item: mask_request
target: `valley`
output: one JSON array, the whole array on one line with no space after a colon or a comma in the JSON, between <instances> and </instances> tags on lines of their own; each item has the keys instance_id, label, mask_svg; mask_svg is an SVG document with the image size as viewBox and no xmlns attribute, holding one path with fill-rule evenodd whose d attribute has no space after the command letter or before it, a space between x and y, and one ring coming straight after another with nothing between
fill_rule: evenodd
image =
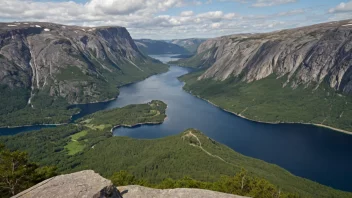
<instances>
[{"instance_id":1,"label":"valley","mask_svg":"<svg viewBox=\"0 0 352 198\"><path fill-rule=\"evenodd\" d=\"M117 26L88 27L41 22L11 23L0 23L0 165L0 186L13 185L8 180L9 175L15 179L14 185L21 185L21 191L57 174L68 174L84 170L92 170L109 179L116 185L140 185L153 188L198 188L251 197L352 197L352 177L350 152L352 148L352 74L352 47L351 21L343 20L265 33L237 34L208 39L173 39L167 40L133 39L126 28ZM16 193L12 186L11 192L0 188L0 196ZM19 167L23 172L17 173L16 159L25 165ZM16 181L17 177L29 179L20 184ZM193 15L192 11L182 15ZM12 171L8 168L12 164Z\"/></svg>"},{"instance_id":2,"label":"valley","mask_svg":"<svg viewBox=\"0 0 352 198\"><path fill-rule=\"evenodd\" d=\"M294 174L338 189L349 190L350 186L346 182L346 176L351 174L349 168L352 163L349 159L349 151L352 140L351 136L331 130L313 126L296 124L279 124L275 125L252 122L229 113L183 91L184 84L177 78L190 72L187 68L172 66L168 72L150 77L140 82L121 87L119 97L111 102L76 105L75 107L81 109L80 113L74 116L73 120L78 121L83 117L102 110L108 110L132 104L139 104L148 102L152 100L162 100L169 106L166 110L167 118L161 125L144 125L131 128L119 127L112 131L115 136L126 136L138 139L157 139L175 135L189 128L195 128L202 131L205 135L219 142L244 155L263 160L280 166ZM173 55L159 55L153 57L164 62L174 60ZM14 134L22 131L21 129L0 129L0 133L7 134ZM323 172L330 174L320 174ZM34 130L39 128L31 128Z\"/></svg>"}]
</instances>

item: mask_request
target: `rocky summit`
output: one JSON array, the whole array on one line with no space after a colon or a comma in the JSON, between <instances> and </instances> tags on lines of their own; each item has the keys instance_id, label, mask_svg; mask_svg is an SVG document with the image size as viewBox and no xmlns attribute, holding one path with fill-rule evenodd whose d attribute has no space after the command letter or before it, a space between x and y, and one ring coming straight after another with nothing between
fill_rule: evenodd
<instances>
[{"instance_id":1,"label":"rocky summit","mask_svg":"<svg viewBox=\"0 0 352 198\"><path fill-rule=\"evenodd\" d=\"M105 179L98 174L91 170L88 170L75 173L64 175L57 176L46 180L16 195L12 198L74 198L80 197L91 198L123 198L119 192L110 180Z\"/></svg>"},{"instance_id":2,"label":"rocky summit","mask_svg":"<svg viewBox=\"0 0 352 198\"><path fill-rule=\"evenodd\" d=\"M169 189L162 189L164 190L144 187L135 185L130 185L132 186L126 186L120 187L118 188L123 196L123 198L216 198L244 198L246 197L229 194L200 189L185 188Z\"/></svg>"},{"instance_id":3,"label":"rocky summit","mask_svg":"<svg viewBox=\"0 0 352 198\"><path fill-rule=\"evenodd\" d=\"M197 60L204 65L210 66L204 74L198 79L209 79L223 80L233 77L240 77L243 81L250 82L262 79L272 75L283 78L287 81L283 86L290 86L294 88L300 85L318 87L323 82L327 82L331 88L350 94L352 93L352 36L351 32L352 28L352 20L345 20L292 29L278 31L269 33L251 34L239 34L210 39L200 45L197 51Z\"/></svg>"},{"instance_id":4,"label":"rocky summit","mask_svg":"<svg viewBox=\"0 0 352 198\"><path fill-rule=\"evenodd\" d=\"M245 197L217 192L208 190L179 188L177 189L166 189L162 190L149 188L135 185L129 186L122 186L117 189L110 180L105 179L98 174L91 170L87 170L70 174L57 176L46 180L12 197L13 198L75 198L79 197L90 198L191 198L211 198L215 197L220 198L243 198Z\"/></svg>"}]
</instances>

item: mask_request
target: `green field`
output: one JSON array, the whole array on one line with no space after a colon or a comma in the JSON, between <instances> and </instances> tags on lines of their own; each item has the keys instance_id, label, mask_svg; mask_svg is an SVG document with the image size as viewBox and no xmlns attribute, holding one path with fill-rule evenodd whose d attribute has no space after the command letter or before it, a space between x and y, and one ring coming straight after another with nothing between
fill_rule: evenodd
<instances>
[{"instance_id":1,"label":"green field","mask_svg":"<svg viewBox=\"0 0 352 198\"><path fill-rule=\"evenodd\" d=\"M79 141L80 138L85 136L86 134L87 136L87 132L88 131L84 130L82 131L70 136L71 137L71 141L64 147L68 152L69 155L73 155L80 152L85 148L85 144L84 144L80 142Z\"/></svg>"},{"instance_id":2,"label":"green field","mask_svg":"<svg viewBox=\"0 0 352 198\"><path fill-rule=\"evenodd\" d=\"M284 77L277 79L277 77L272 75L264 79L248 83L243 82L237 78L231 78L224 81L206 80L197 81L197 77L201 74L201 72L186 75L180 78L182 81L187 82L183 89L195 95L210 101L215 104L224 109L235 113L250 119L257 121L273 123L309 123L325 125L336 128L348 131L352 131L352 97L344 95L334 90L323 84L319 88L315 89L312 87L299 87L294 89L289 86L283 87L285 81Z\"/></svg>"}]
</instances>

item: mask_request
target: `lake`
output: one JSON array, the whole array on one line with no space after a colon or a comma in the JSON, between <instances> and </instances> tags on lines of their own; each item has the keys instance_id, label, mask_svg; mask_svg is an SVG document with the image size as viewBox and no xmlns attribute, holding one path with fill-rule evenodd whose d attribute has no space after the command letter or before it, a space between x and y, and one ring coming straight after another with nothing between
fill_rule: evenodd
<instances>
[{"instance_id":1,"label":"lake","mask_svg":"<svg viewBox=\"0 0 352 198\"><path fill-rule=\"evenodd\" d=\"M150 139L163 137L177 134L188 128L194 128L198 129L211 138L245 155L279 165L294 174L320 183L335 188L347 191L352 191L352 160L351 156L352 146L352 136L324 128L309 125L293 124L266 124L254 122L241 118L212 105L205 101L194 96L182 90L183 84L176 78L189 72L189 69L176 66L171 66L168 72L150 77L145 80L129 85L120 88L120 94L117 100L104 103L77 105L83 110L73 118L77 119L83 116L101 110L122 107L129 104L145 103L155 99L164 101L168 106L166 112L167 118L162 125L147 125L131 128L118 128L113 131L115 136L125 136ZM153 57L166 62L170 60L170 55L159 55ZM16 129L0 129L0 133L12 134L10 130L22 130Z\"/></svg>"}]
</instances>

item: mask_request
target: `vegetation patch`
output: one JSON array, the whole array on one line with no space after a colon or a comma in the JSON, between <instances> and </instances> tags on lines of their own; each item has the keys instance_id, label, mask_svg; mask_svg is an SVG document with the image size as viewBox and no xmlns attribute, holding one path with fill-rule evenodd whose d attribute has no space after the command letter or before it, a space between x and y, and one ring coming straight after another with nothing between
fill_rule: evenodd
<instances>
[{"instance_id":1,"label":"vegetation patch","mask_svg":"<svg viewBox=\"0 0 352 198\"><path fill-rule=\"evenodd\" d=\"M87 131L85 130L82 131L70 136L71 137L71 141L64 147L68 152L68 155L73 155L83 151L85 144L81 142L81 140L80 139L86 135L87 135Z\"/></svg>"}]
</instances>

